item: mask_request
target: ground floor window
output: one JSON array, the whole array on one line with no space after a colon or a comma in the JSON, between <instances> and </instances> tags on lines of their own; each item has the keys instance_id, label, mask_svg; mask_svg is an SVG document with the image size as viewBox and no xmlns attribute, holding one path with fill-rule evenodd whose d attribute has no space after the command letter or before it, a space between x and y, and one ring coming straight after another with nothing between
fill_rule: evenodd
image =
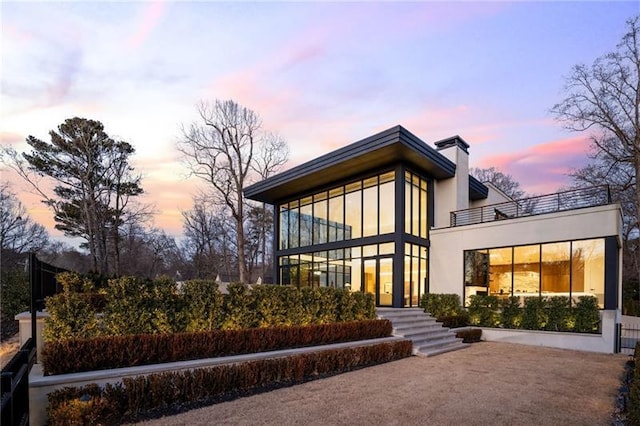
<instances>
[{"instance_id":1,"label":"ground floor window","mask_svg":"<svg viewBox=\"0 0 640 426\"><path fill-rule=\"evenodd\" d=\"M604 309L605 277L605 239L597 239L549 243L487 249L468 250L464 252L464 287L465 305L470 295L476 294L497 296L501 298L515 296L521 299L532 296L568 296L574 304L579 296L588 295L597 297L600 307Z\"/></svg>"},{"instance_id":2,"label":"ground floor window","mask_svg":"<svg viewBox=\"0 0 640 426\"><path fill-rule=\"evenodd\" d=\"M283 256L279 256L279 272L280 284L301 287L331 287L356 291L369 291L374 293L375 284L373 288L367 274L372 274L371 260L393 256L394 250L394 242L351 247L334 250L319 251ZM382 270L383 292L391 287L392 278L389 274L388 262L383 262L382 268L376 263L375 271Z\"/></svg>"},{"instance_id":3,"label":"ground floor window","mask_svg":"<svg viewBox=\"0 0 640 426\"><path fill-rule=\"evenodd\" d=\"M421 295L428 291L427 287L428 279L428 266L427 247L414 244L406 243L404 255L404 306L409 307L413 307L418 306Z\"/></svg>"}]
</instances>

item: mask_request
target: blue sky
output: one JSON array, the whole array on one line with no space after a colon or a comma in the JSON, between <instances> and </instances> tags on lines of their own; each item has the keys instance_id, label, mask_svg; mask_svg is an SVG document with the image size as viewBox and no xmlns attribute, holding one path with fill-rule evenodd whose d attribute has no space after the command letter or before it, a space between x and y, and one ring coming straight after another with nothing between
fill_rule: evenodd
<instances>
[{"instance_id":1,"label":"blue sky","mask_svg":"<svg viewBox=\"0 0 640 426\"><path fill-rule=\"evenodd\" d=\"M46 140L48 131L74 115L102 121L108 133L133 143L137 151L132 163L144 175L145 201L156 205L156 225L177 236L181 233L180 210L190 208L197 184L186 177L175 148L181 126L196 119L195 105L200 101L231 98L261 114L266 129L280 133L291 145L290 167L399 123L428 143L457 134L470 143L471 166L495 166L515 177L529 193L548 193L569 183L565 173L586 162L587 135L566 133L547 111L562 98L563 77L569 74L572 64L587 63L613 49L624 33L626 20L640 12L640 2L259 2L1 2L1 68L0 140L21 150L27 149L24 139L30 134ZM4 169L1 180L11 180L36 220L52 228L51 214Z\"/></svg>"}]
</instances>

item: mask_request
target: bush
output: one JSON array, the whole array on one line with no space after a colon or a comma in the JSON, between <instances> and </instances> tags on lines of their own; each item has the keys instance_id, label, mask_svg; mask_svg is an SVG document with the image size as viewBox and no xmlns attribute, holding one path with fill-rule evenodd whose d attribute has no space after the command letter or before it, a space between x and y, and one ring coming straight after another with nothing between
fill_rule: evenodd
<instances>
[{"instance_id":1,"label":"bush","mask_svg":"<svg viewBox=\"0 0 640 426\"><path fill-rule=\"evenodd\" d=\"M521 326L523 329L534 330L543 330L547 322L547 315L545 307L545 300L541 297L527 297L524 301L524 309L523 309Z\"/></svg>"},{"instance_id":2,"label":"bush","mask_svg":"<svg viewBox=\"0 0 640 426\"><path fill-rule=\"evenodd\" d=\"M41 360L45 375L60 374L169 362L261 352L283 349L379 338L391 335L392 327L388 320L365 320L349 322L319 325L245 329L163 335L146 335L108 336L92 339L75 339L47 343L43 348Z\"/></svg>"},{"instance_id":3,"label":"bush","mask_svg":"<svg viewBox=\"0 0 640 426\"><path fill-rule=\"evenodd\" d=\"M184 330L183 322L176 285L174 281L165 277L154 280L126 276L109 280L106 290L106 305L104 313L105 332L109 335L168 333Z\"/></svg>"},{"instance_id":4,"label":"bush","mask_svg":"<svg viewBox=\"0 0 640 426\"><path fill-rule=\"evenodd\" d=\"M99 336L101 332L93 305L90 302L92 293L83 293L93 291L92 282L76 273L65 272L55 277L63 288L62 292L46 299L45 305L50 317L45 318L45 325L43 335L45 341L52 341L77 338L84 339Z\"/></svg>"},{"instance_id":5,"label":"bush","mask_svg":"<svg viewBox=\"0 0 640 426\"><path fill-rule=\"evenodd\" d=\"M223 298L218 288L218 284L214 281L210 280L191 280L183 283L182 289L184 301L185 332L210 331L219 329L222 319L222 314Z\"/></svg>"},{"instance_id":6,"label":"bush","mask_svg":"<svg viewBox=\"0 0 640 426\"><path fill-rule=\"evenodd\" d=\"M514 329L519 328L522 320L522 310L520 306L519 298L514 296L501 300L501 324L503 328Z\"/></svg>"},{"instance_id":7,"label":"bush","mask_svg":"<svg viewBox=\"0 0 640 426\"><path fill-rule=\"evenodd\" d=\"M421 296L420 303L420 307L422 308L432 316L437 318L444 317L449 317L458 315L463 311L459 295L455 294L436 294L426 293Z\"/></svg>"},{"instance_id":8,"label":"bush","mask_svg":"<svg viewBox=\"0 0 640 426\"><path fill-rule=\"evenodd\" d=\"M455 328L464 327L470 325L469 315L463 311L456 315L439 317L438 316L437 321L442 323L442 326L450 328Z\"/></svg>"},{"instance_id":9,"label":"bush","mask_svg":"<svg viewBox=\"0 0 640 426\"><path fill-rule=\"evenodd\" d=\"M10 269L5 271L1 271L0 278L0 312L3 320L13 321L15 316L20 313L29 310L30 306L30 288L28 275L22 269Z\"/></svg>"},{"instance_id":10,"label":"bush","mask_svg":"<svg viewBox=\"0 0 640 426\"><path fill-rule=\"evenodd\" d=\"M572 319L572 314L570 304L570 300L568 297L558 296L545 298L545 308L547 312L547 321L544 329L551 331L567 331L571 329L570 325L574 322Z\"/></svg>"},{"instance_id":11,"label":"bush","mask_svg":"<svg viewBox=\"0 0 640 426\"><path fill-rule=\"evenodd\" d=\"M456 338L462 338L464 343L473 343L481 341L482 329L464 329L456 331Z\"/></svg>"},{"instance_id":12,"label":"bush","mask_svg":"<svg viewBox=\"0 0 640 426\"><path fill-rule=\"evenodd\" d=\"M499 317L497 313L499 305L498 297L492 296L472 295L470 298L470 302L468 307L468 311L470 322L473 325L488 327L496 327L499 323Z\"/></svg>"},{"instance_id":13,"label":"bush","mask_svg":"<svg viewBox=\"0 0 640 426\"><path fill-rule=\"evenodd\" d=\"M600 317L597 297L592 296L579 296L575 309L575 331L580 332L597 333L599 329Z\"/></svg>"},{"instance_id":14,"label":"bush","mask_svg":"<svg viewBox=\"0 0 640 426\"><path fill-rule=\"evenodd\" d=\"M259 392L354 370L411 356L413 347L409 340L358 347L329 350L320 352L216 366L211 368L151 374L143 377L124 378L122 386L107 386L104 391L94 384L76 389L70 387L49 393L49 421L51 425L86 424L111 424L134 421L142 415L196 403L209 403L225 398ZM78 409L80 398L87 401Z\"/></svg>"},{"instance_id":15,"label":"bush","mask_svg":"<svg viewBox=\"0 0 640 426\"><path fill-rule=\"evenodd\" d=\"M629 402L630 400L627 416L628 425L640 425L640 363L638 359L640 356L640 342L637 342L635 347L634 358L634 366L631 383L629 391Z\"/></svg>"}]
</instances>

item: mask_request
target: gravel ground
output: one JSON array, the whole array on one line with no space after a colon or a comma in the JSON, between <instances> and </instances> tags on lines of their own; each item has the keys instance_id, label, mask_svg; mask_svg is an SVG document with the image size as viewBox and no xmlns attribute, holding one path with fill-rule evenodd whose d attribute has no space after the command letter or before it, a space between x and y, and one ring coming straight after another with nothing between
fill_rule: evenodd
<instances>
[{"instance_id":1,"label":"gravel ground","mask_svg":"<svg viewBox=\"0 0 640 426\"><path fill-rule=\"evenodd\" d=\"M141 423L148 425L374 425L608 425L627 356L601 354L492 342L475 343L469 348L428 358L414 357L349 373L193 410L177 415Z\"/></svg>"}]
</instances>

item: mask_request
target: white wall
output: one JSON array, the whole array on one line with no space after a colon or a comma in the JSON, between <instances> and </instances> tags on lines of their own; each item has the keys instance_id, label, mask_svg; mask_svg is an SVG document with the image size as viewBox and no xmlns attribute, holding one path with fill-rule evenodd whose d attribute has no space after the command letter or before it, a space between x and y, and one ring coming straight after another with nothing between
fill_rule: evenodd
<instances>
[{"instance_id":1,"label":"white wall","mask_svg":"<svg viewBox=\"0 0 640 426\"><path fill-rule=\"evenodd\" d=\"M489 182L482 182L488 189L488 193L487 198L479 200L471 201L469 208L474 208L487 206L489 205L507 202L513 202L513 200L505 194L499 189Z\"/></svg>"},{"instance_id":2,"label":"white wall","mask_svg":"<svg viewBox=\"0 0 640 426\"><path fill-rule=\"evenodd\" d=\"M434 182L434 223L436 227L444 227L449 226L450 220L450 212L469 208L469 176L468 153L456 145L438 150L438 152L456 164L455 176L448 179L438 180Z\"/></svg>"},{"instance_id":3,"label":"white wall","mask_svg":"<svg viewBox=\"0 0 640 426\"><path fill-rule=\"evenodd\" d=\"M429 274L430 291L434 293L456 293L463 297L464 268L463 257L464 250L500 247L538 243L565 241L580 239L598 238L607 236L620 235L621 215L619 205L616 204L520 218L450 228L434 229L430 231Z\"/></svg>"}]
</instances>

